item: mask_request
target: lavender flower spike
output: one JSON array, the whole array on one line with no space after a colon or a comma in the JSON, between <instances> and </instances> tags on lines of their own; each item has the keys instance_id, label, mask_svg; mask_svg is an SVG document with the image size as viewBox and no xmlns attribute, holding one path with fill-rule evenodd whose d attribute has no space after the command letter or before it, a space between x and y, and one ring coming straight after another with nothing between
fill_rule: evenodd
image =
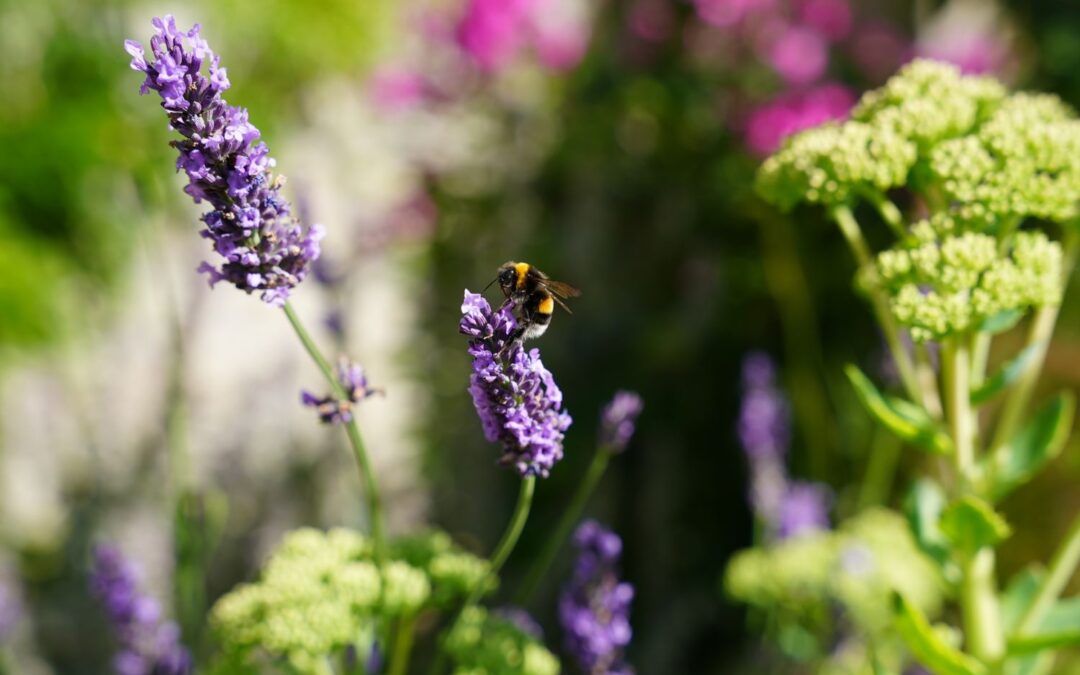
<instances>
[{"instance_id":1,"label":"lavender flower spike","mask_svg":"<svg viewBox=\"0 0 1080 675\"><path fill-rule=\"evenodd\" d=\"M316 409L323 423L349 423L353 417L353 409L355 404L381 391L370 387L364 370L361 366L342 357L339 361L336 370L336 376L342 388L348 396L348 400L338 400L332 395L320 397L306 390L301 391L301 401L305 406L312 407Z\"/></svg>"},{"instance_id":2,"label":"lavender flower spike","mask_svg":"<svg viewBox=\"0 0 1080 675\"><path fill-rule=\"evenodd\" d=\"M490 442L500 442L503 447L502 463L510 465L523 477L534 475L547 477L555 463L563 457L563 438L572 421L562 405L562 395L551 374L543 365L538 349L524 350L519 342L510 340L517 323L509 306L504 306L494 313L484 296L466 291L461 309L463 314L459 327L461 333L471 338L468 351L473 358L473 370L469 388L486 437Z\"/></svg>"},{"instance_id":3,"label":"lavender flower spike","mask_svg":"<svg viewBox=\"0 0 1080 675\"><path fill-rule=\"evenodd\" d=\"M580 524L574 536L574 541L580 552L573 576L561 595L559 603L559 617L565 636L566 651L573 657L582 672L591 675L630 675L634 671L625 661L623 653L632 636L628 613L634 590L630 584L618 580L616 568L622 549L622 542L618 536L590 519Z\"/></svg>"},{"instance_id":4,"label":"lavender flower spike","mask_svg":"<svg viewBox=\"0 0 1080 675\"><path fill-rule=\"evenodd\" d=\"M636 392L620 390L603 410L601 416L599 440L600 446L613 454L618 454L625 450L635 432L637 419L644 407L643 400Z\"/></svg>"},{"instance_id":5,"label":"lavender flower spike","mask_svg":"<svg viewBox=\"0 0 1080 675\"><path fill-rule=\"evenodd\" d=\"M140 593L137 587L137 574L131 563L115 548L101 545L95 552L94 568L90 580L91 591L103 604L107 615L119 638L121 649L114 658L114 669L117 675L186 675L193 672L191 655L179 642L180 632L175 623L161 620L161 609L156 600Z\"/></svg>"},{"instance_id":6,"label":"lavender flower spike","mask_svg":"<svg viewBox=\"0 0 1080 675\"><path fill-rule=\"evenodd\" d=\"M244 109L227 105L220 95L231 86L220 60L200 36L198 23L188 32L179 31L171 14L151 21L156 31L150 42L150 60L139 42L125 40L125 48L132 57L131 67L147 75L139 93L158 92L172 128L183 137L170 143L179 151L176 169L185 171L189 181L184 190L198 203L207 202L212 210L204 214L202 236L211 240L215 251L224 259L218 268L205 261L198 270L208 274L211 286L223 280L246 292L260 292L262 299L273 306L283 306L292 288L301 282L320 253L319 242L325 233L321 225L313 225L306 230L290 215L288 202L279 194L285 179L270 174L275 163Z\"/></svg>"}]
</instances>

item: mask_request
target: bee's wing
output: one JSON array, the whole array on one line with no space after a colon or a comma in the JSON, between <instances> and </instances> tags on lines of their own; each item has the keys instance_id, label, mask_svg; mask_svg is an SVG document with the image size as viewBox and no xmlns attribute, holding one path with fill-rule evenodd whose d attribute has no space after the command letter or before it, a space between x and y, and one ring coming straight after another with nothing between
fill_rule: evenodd
<instances>
[{"instance_id":1,"label":"bee's wing","mask_svg":"<svg viewBox=\"0 0 1080 675\"><path fill-rule=\"evenodd\" d=\"M543 279L540 283L545 288L551 292L556 296L563 299L577 297L581 295L580 290L566 283L549 279Z\"/></svg>"},{"instance_id":2,"label":"bee's wing","mask_svg":"<svg viewBox=\"0 0 1080 675\"><path fill-rule=\"evenodd\" d=\"M567 313L571 314L573 313L567 305L560 299L558 295L551 294L551 298L561 306Z\"/></svg>"}]
</instances>

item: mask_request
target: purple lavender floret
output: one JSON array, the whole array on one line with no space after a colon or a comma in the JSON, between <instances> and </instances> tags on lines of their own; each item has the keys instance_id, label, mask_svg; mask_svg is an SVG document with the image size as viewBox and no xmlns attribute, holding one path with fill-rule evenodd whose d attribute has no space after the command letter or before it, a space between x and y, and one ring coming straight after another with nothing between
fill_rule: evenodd
<instances>
[{"instance_id":1,"label":"purple lavender floret","mask_svg":"<svg viewBox=\"0 0 1080 675\"><path fill-rule=\"evenodd\" d=\"M789 484L781 500L776 525L776 534L779 539L787 539L820 531L828 530L830 526L829 511L832 499L829 491L823 484L795 481Z\"/></svg>"},{"instance_id":2,"label":"purple lavender floret","mask_svg":"<svg viewBox=\"0 0 1080 675\"><path fill-rule=\"evenodd\" d=\"M463 314L459 327L461 333L471 338L468 351L473 358L473 370L469 388L487 441L501 443L503 448L501 463L512 466L523 477L534 475L547 477L553 467L563 456L563 438L572 421L562 406L562 394L550 372L543 366L538 349L524 350L519 342L511 339L516 326L511 305L505 305L494 313L484 296L466 291L461 309Z\"/></svg>"},{"instance_id":3,"label":"purple lavender floret","mask_svg":"<svg viewBox=\"0 0 1080 675\"><path fill-rule=\"evenodd\" d=\"M745 358L743 364L743 398L738 425L739 437L745 451L750 458L767 456L781 457L785 454L790 439L789 414L787 402L775 386L775 369L770 358L762 352L753 352Z\"/></svg>"},{"instance_id":4,"label":"purple lavender floret","mask_svg":"<svg viewBox=\"0 0 1080 675\"><path fill-rule=\"evenodd\" d=\"M284 179L270 174L275 164L265 143L259 141L260 131L249 122L247 109L227 105L220 95L231 86L220 59L200 36L198 23L188 32L178 30L172 15L153 19L155 34L150 40L151 61L140 43L127 39L124 46L132 58L131 67L147 75L139 93L158 92L172 128L183 137L170 143L179 151L176 169L185 171L190 183L184 189L197 203L208 202L212 210L204 214L202 236L211 240L215 251L225 260L217 267L206 261L198 269L208 274L211 286L223 280L248 293L259 291L264 302L282 307L292 288L305 278L313 261L318 258L324 230L319 224L305 230L290 214L289 204L280 194Z\"/></svg>"},{"instance_id":5,"label":"purple lavender floret","mask_svg":"<svg viewBox=\"0 0 1080 675\"><path fill-rule=\"evenodd\" d=\"M114 658L113 664L116 675L185 675L194 671L190 654L180 642L180 631L175 623L163 620L160 606L156 600L139 592L136 568L115 548L105 545L95 549L94 564L90 579L90 591L100 600L120 642L120 649Z\"/></svg>"},{"instance_id":6,"label":"purple lavender floret","mask_svg":"<svg viewBox=\"0 0 1080 675\"><path fill-rule=\"evenodd\" d=\"M306 390L301 390L301 400L302 404L316 409L322 423L349 423L353 418L353 407L359 402L379 392L379 390L370 387L363 367L342 357L336 368L336 376L348 398L342 401L331 395L320 397Z\"/></svg>"},{"instance_id":7,"label":"purple lavender floret","mask_svg":"<svg viewBox=\"0 0 1080 675\"><path fill-rule=\"evenodd\" d=\"M624 452L635 432L637 419L643 409L643 400L636 392L620 390L603 410L601 416L599 445L614 454Z\"/></svg>"},{"instance_id":8,"label":"purple lavender floret","mask_svg":"<svg viewBox=\"0 0 1080 675\"><path fill-rule=\"evenodd\" d=\"M572 578L561 594L559 604L559 617L565 636L565 648L583 673L591 675L630 675L635 671L625 662L624 651L631 639L632 633L629 617L630 606L634 593L632 585L619 580L616 569L622 550L622 542L618 536L591 519L580 524L574 535L574 542L580 552Z\"/></svg>"}]
</instances>

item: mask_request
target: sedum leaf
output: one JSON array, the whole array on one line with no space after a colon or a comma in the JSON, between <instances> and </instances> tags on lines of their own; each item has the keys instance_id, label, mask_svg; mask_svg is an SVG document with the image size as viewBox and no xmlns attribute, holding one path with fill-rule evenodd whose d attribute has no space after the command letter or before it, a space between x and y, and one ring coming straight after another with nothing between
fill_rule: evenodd
<instances>
[{"instance_id":1,"label":"sedum leaf","mask_svg":"<svg viewBox=\"0 0 1080 675\"><path fill-rule=\"evenodd\" d=\"M1018 432L1010 442L997 448L981 462L981 472L986 482L983 492L994 501L998 501L1028 480L1061 452L1067 440L1071 429L1076 396L1064 391L1037 412L1027 425Z\"/></svg>"},{"instance_id":2,"label":"sedum leaf","mask_svg":"<svg viewBox=\"0 0 1080 675\"><path fill-rule=\"evenodd\" d=\"M908 648L920 663L936 675L982 675L986 673L986 669L980 662L947 643L934 629L919 609L909 603L899 594L894 594L893 598L896 627Z\"/></svg>"},{"instance_id":3,"label":"sedum leaf","mask_svg":"<svg viewBox=\"0 0 1080 675\"><path fill-rule=\"evenodd\" d=\"M1057 602L1053 605L1040 622L1038 630L1028 635L1011 637L1009 641L1008 651L1010 655L1021 655L1035 653L1042 651L1080 645L1080 595Z\"/></svg>"},{"instance_id":4,"label":"sedum leaf","mask_svg":"<svg viewBox=\"0 0 1080 675\"><path fill-rule=\"evenodd\" d=\"M973 405L981 405L989 401L1008 387L1018 379L1020 375L1024 373L1044 347L1044 343L1038 342L1029 345L1016 356L1007 362L993 375L985 381L982 385L971 392L970 400Z\"/></svg>"},{"instance_id":5,"label":"sedum leaf","mask_svg":"<svg viewBox=\"0 0 1080 675\"><path fill-rule=\"evenodd\" d=\"M996 545L1011 535L1011 528L1001 515L997 513L989 503L973 495L968 495L950 504L941 515L940 527L945 536L962 550L972 553L984 547Z\"/></svg>"},{"instance_id":6,"label":"sedum leaf","mask_svg":"<svg viewBox=\"0 0 1080 675\"><path fill-rule=\"evenodd\" d=\"M845 372L854 387L858 397L872 417L903 440L936 454L952 454L953 448L951 440L925 410L905 400L884 396L861 370L850 363L845 368Z\"/></svg>"}]
</instances>

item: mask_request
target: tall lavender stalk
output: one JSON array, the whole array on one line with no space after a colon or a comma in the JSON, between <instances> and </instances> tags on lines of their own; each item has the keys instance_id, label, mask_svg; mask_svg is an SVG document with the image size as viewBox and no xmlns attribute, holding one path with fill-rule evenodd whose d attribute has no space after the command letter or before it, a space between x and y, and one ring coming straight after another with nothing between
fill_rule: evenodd
<instances>
[{"instance_id":1,"label":"tall lavender stalk","mask_svg":"<svg viewBox=\"0 0 1080 675\"><path fill-rule=\"evenodd\" d=\"M201 37L198 24L188 31L179 31L171 14L152 20L155 32L151 38L149 56L139 42L125 41L132 68L146 74L140 93L157 92L169 119L170 127L182 137L171 142L178 151L177 169L184 171L189 181L184 190L198 203L207 202L212 209L204 214L201 235L210 240L221 259L217 265L205 261L198 270L208 274L211 286L223 280L248 293L259 292L264 302L283 309L297 336L330 385L334 401L323 401L324 407L343 408L354 402L288 302L291 290L304 279L319 254L324 230L319 224L305 228L290 215L290 206L281 194L284 178L270 173L275 165L258 129L249 122L247 110L226 104L221 94L231 86L220 59ZM364 483L373 536L378 551L383 550L383 521L379 491L359 430L352 416L337 415L343 422Z\"/></svg>"}]
</instances>

